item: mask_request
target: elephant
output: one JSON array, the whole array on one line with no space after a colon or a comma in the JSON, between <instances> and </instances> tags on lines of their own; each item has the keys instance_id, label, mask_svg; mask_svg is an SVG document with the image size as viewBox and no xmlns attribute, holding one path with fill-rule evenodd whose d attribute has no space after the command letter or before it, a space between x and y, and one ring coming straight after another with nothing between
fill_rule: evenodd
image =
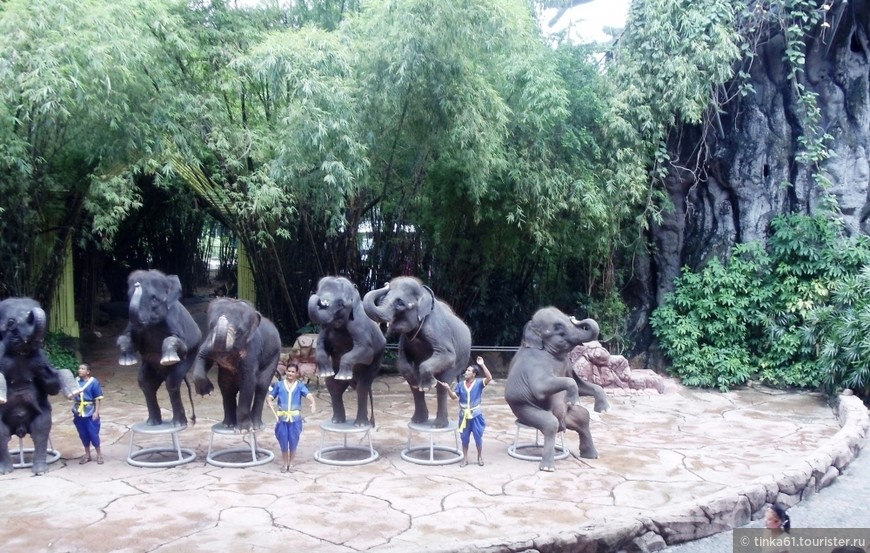
<instances>
[{"instance_id":1,"label":"elephant","mask_svg":"<svg viewBox=\"0 0 870 553\"><path fill-rule=\"evenodd\" d=\"M315 351L318 376L326 378L326 384L330 395L333 413L332 422L340 424L346 422L346 414L342 395L352 383L355 387L357 395L357 413L354 426L374 425L374 413L370 422L368 415L368 402L373 382L381 368L386 342L378 324L368 317L363 308L360 295L355 285L346 278L327 276L320 279L316 293L310 296L308 303L308 313L311 321L320 326Z\"/></svg>"},{"instance_id":2,"label":"elephant","mask_svg":"<svg viewBox=\"0 0 870 553\"><path fill-rule=\"evenodd\" d=\"M0 302L0 376L0 386L3 392L0 404L0 474L6 474L12 471L14 466L9 451L9 442L13 434L22 438L29 433L35 447L32 456L32 470L34 475L43 475L48 469L47 456L49 435L52 425L52 408L47 396L63 392L69 398L78 388L72 373L66 369L57 370L52 366L43 349L43 340L46 329L46 316L39 303L31 298L9 298Z\"/></svg>"},{"instance_id":3,"label":"elephant","mask_svg":"<svg viewBox=\"0 0 870 553\"><path fill-rule=\"evenodd\" d=\"M117 341L120 352L119 365L130 366L136 363L135 353L138 352L142 360L138 375L138 383L145 397L148 413L147 424L151 426L161 425L163 421L157 398L157 390L165 382L172 409L172 426L187 426L187 419L181 397L181 383L186 382L190 397L190 387L186 378L194 359L202 337L201 331L189 312L180 302L182 288L178 275L167 275L157 270L135 270L128 275L129 322ZM192 423L195 424L195 412L191 396Z\"/></svg>"},{"instance_id":4,"label":"elephant","mask_svg":"<svg viewBox=\"0 0 870 553\"><path fill-rule=\"evenodd\" d=\"M281 340L278 330L268 318L264 317L247 301L227 298L217 298L208 305L208 328L206 336L195 357L193 368L194 387L199 395L208 395L215 389L207 374L212 365L218 365L218 384L222 395L224 416L223 425L240 431L257 430L263 427L262 413L266 397L281 354Z\"/></svg>"},{"instance_id":5,"label":"elephant","mask_svg":"<svg viewBox=\"0 0 870 553\"><path fill-rule=\"evenodd\" d=\"M363 306L367 315L376 322L388 324L389 331L400 335L398 351L397 367L410 386L414 398L415 408L411 423L426 423L429 415L424 393L439 381L452 385L469 364L471 345L471 331L446 303L436 298L432 290L415 277L398 277L393 279L382 288L368 292L363 299ZM447 386L436 386L437 410L433 428L444 428L448 426Z\"/></svg>"},{"instance_id":6,"label":"elephant","mask_svg":"<svg viewBox=\"0 0 870 553\"><path fill-rule=\"evenodd\" d=\"M505 400L520 423L537 429L545 436L539 470L551 472L555 470L555 439L557 432L568 428L577 432L580 442L580 458L598 458L589 427L589 411L579 404L579 394L596 396L596 410L607 409L607 400L601 387L572 378L567 356L575 347L598 337L599 327L595 320L587 319L580 321L568 316L555 307L546 307L536 311L531 320L524 326L522 343L510 364L505 387Z\"/></svg>"}]
</instances>

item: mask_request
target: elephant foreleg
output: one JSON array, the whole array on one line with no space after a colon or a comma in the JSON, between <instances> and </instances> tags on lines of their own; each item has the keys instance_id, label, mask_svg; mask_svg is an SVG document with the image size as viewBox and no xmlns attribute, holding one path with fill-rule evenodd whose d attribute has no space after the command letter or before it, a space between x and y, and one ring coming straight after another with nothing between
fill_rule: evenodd
<instances>
[{"instance_id":1,"label":"elephant foreleg","mask_svg":"<svg viewBox=\"0 0 870 553\"><path fill-rule=\"evenodd\" d=\"M327 351L327 347L324 338L325 332L321 332L318 336L315 351L315 358L318 374L317 376L321 378L328 378L335 375L335 371L333 365L333 358Z\"/></svg>"},{"instance_id":2,"label":"elephant foreleg","mask_svg":"<svg viewBox=\"0 0 870 553\"><path fill-rule=\"evenodd\" d=\"M193 374L194 386L197 394L204 396L211 394L214 389L213 383L209 380L207 372L211 364L210 356L212 355L212 349L204 347L197 354L193 364Z\"/></svg>"},{"instance_id":3,"label":"elephant foreleg","mask_svg":"<svg viewBox=\"0 0 870 553\"><path fill-rule=\"evenodd\" d=\"M350 384L349 380L337 380L334 378L327 378L326 383L327 389L330 395L331 404L333 413L332 422L338 424L346 423L346 414L343 399L343 394Z\"/></svg>"},{"instance_id":4,"label":"elephant foreleg","mask_svg":"<svg viewBox=\"0 0 870 553\"><path fill-rule=\"evenodd\" d=\"M603 412L608 410L610 406L604 390L602 387L596 384L590 383L578 378L575 378L578 388L578 394L581 396L591 396L595 399L594 408L595 412Z\"/></svg>"},{"instance_id":5,"label":"elephant foreleg","mask_svg":"<svg viewBox=\"0 0 870 553\"><path fill-rule=\"evenodd\" d=\"M119 365L124 366L131 366L137 363L135 351L132 339L132 326L128 324L127 328L125 330L118 338L116 342L120 350Z\"/></svg>"},{"instance_id":6,"label":"elephant foreleg","mask_svg":"<svg viewBox=\"0 0 870 553\"><path fill-rule=\"evenodd\" d=\"M176 336L169 336L162 341L162 356L160 362L161 366L170 366L178 363L187 355L187 346L181 339Z\"/></svg>"}]
</instances>

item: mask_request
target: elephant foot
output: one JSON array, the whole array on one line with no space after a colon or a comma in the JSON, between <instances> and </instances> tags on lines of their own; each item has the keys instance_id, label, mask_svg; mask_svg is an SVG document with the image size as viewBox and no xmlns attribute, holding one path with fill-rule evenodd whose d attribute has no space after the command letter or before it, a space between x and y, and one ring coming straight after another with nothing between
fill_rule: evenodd
<instances>
[{"instance_id":1,"label":"elephant foot","mask_svg":"<svg viewBox=\"0 0 870 553\"><path fill-rule=\"evenodd\" d=\"M157 416L153 417L149 417L145 423L149 426L159 426L163 423L162 418L163 417Z\"/></svg>"},{"instance_id":2,"label":"elephant foot","mask_svg":"<svg viewBox=\"0 0 870 553\"><path fill-rule=\"evenodd\" d=\"M188 426L188 422L186 418L180 418L178 419L173 419L172 422L172 426L175 427L186 427Z\"/></svg>"},{"instance_id":3,"label":"elephant foot","mask_svg":"<svg viewBox=\"0 0 870 553\"><path fill-rule=\"evenodd\" d=\"M346 421L346 417L344 416L337 415L333 415L331 422L335 424L344 424Z\"/></svg>"},{"instance_id":4,"label":"elephant foot","mask_svg":"<svg viewBox=\"0 0 870 553\"><path fill-rule=\"evenodd\" d=\"M425 392L432 388L436 385L436 380L433 375L430 374L426 375L421 375L420 380L418 384L418 389Z\"/></svg>"},{"instance_id":5,"label":"elephant foot","mask_svg":"<svg viewBox=\"0 0 870 553\"><path fill-rule=\"evenodd\" d=\"M433 420L432 427L435 428L444 428L448 427L449 423L449 421L446 417L442 419L437 417Z\"/></svg>"},{"instance_id":6,"label":"elephant foot","mask_svg":"<svg viewBox=\"0 0 870 553\"><path fill-rule=\"evenodd\" d=\"M610 407L608 400L605 398L595 399L594 410L596 412L606 412Z\"/></svg>"},{"instance_id":7,"label":"elephant foot","mask_svg":"<svg viewBox=\"0 0 870 553\"><path fill-rule=\"evenodd\" d=\"M122 353L120 357L118 362L120 366L131 366L136 364L137 360L135 354L131 353Z\"/></svg>"},{"instance_id":8,"label":"elephant foot","mask_svg":"<svg viewBox=\"0 0 870 553\"><path fill-rule=\"evenodd\" d=\"M317 374L318 378L326 378L333 377L335 374L334 370L330 368L319 368Z\"/></svg>"},{"instance_id":9,"label":"elephant foot","mask_svg":"<svg viewBox=\"0 0 870 553\"><path fill-rule=\"evenodd\" d=\"M160 366L170 366L179 363L181 360L177 353L173 352L169 352L162 357L160 361Z\"/></svg>"},{"instance_id":10,"label":"elephant foot","mask_svg":"<svg viewBox=\"0 0 870 553\"><path fill-rule=\"evenodd\" d=\"M555 472L555 466L551 465L547 465L541 464L539 467L539 471L546 472Z\"/></svg>"},{"instance_id":11,"label":"elephant foot","mask_svg":"<svg viewBox=\"0 0 870 553\"><path fill-rule=\"evenodd\" d=\"M32 468L34 476L41 476L45 474L48 470L48 466L46 462L42 462L40 463L34 463Z\"/></svg>"},{"instance_id":12,"label":"elephant foot","mask_svg":"<svg viewBox=\"0 0 870 553\"><path fill-rule=\"evenodd\" d=\"M214 391L214 386L209 379L205 378L206 379L194 379L194 387L198 395L205 396L209 395Z\"/></svg>"},{"instance_id":13,"label":"elephant foot","mask_svg":"<svg viewBox=\"0 0 870 553\"><path fill-rule=\"evenodd\" d=\"M336 374L334 378L337 380L347 381L348 380L352 380L353 376L353 374L351 370L340 370L338 374Z\"/></svg>"},{"instance_id":14,"label":"elephant foot","mask_svg":"<svg viewBox=\"0 0 870 553\"><path fill-rule=\"evenodd\" d=\"M579 454L581 458L590 459L598 459L599 455L596 449L592 447L593 448L581 449Z\"/></svg>"},{"instance_id":15,"label":"elephant foot","mask_svg":"<svg viewBox=\"0 0 870 553\"><path fill-rule=\"evenodd\" d=\"M362 418L364 419L356 419L354 422L354 426L360 428L371 426L371 422L366 418Z\"/></svg>"},{"instance_id":16,"label":"elephant foot","mask_svg":"<svg viewBox=\"0 0 870 553\"><path fill-rule=\"evenodd\" d=\"M14 470L14 468L11 462L7 463L0 463L0 475L4 475L10 473Z\"/></svg>"},{"instance_id":17,"label":"elephant foot","mask_svg":"<svg viewBox=\"0 0 870 553\"><path fill-rule=\"evenodd\" d=\"M422 424L427 422L428 420L428 413L424 414L416 414L412 417L411 422L417 424Z\"/></svg>"}]
</instances>

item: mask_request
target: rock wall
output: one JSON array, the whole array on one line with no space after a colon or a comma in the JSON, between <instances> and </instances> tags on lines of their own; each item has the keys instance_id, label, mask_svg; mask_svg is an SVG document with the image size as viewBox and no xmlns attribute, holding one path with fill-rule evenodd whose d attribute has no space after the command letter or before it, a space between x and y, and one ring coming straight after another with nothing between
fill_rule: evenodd
<instances>
[{"instance_id":1,"label":"rock wall","mask_svg":"<svg viewBox=\"0 0 870 553\"><path fill-rule=\"evenodd\" d=\"M672 134L680 138L670 145L675 167L698 168L694 171L674 170L666 181L666 191L675 209L665 212L663 221L650 229L651 254L637 265L637 279L629 294L637 310L634 327L640 335L649 334L646 323L650 312L664 300L683 266L701 267L709 257L727 252L733 244L766 239L770 220L779 214L796 212L812 214L820 209L820 191L807 167L795 161L803 132L794 86L789 83L782 60L786 41L780 34L761 41L756 59L748 67L754 94L738 96L724 106L719 120L710 128L685 127ZM834 0L826 14L826 26L820 26L807 37L807 55L802 78L806 89L817 94L824 130L834 138L828 145L834 154L821 167L832 183L829 191L837 198L847 232L870 234L868 188L870 177L870 34L870 6L868 0ZM636 349L645 349L650 341L642 337Z\"/></svg>"}]
</instances>

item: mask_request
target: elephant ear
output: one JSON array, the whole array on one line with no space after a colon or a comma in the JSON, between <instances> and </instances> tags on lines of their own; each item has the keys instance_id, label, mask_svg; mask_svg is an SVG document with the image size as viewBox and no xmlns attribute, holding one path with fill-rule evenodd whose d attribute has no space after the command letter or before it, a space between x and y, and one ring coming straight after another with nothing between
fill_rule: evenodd
<instances>
[{"instance_id":1,"label":"elephant ear","mask_svg":"<svg viewBox=\"0 0 870 553\"><path fill-rule=\"evenodd\" d=\"M544 350L543 337L538 325L534 321L530 321L524 326L523 334L522 347L533 348Z\"/></svg>"},{"instance_id":2,"label":"elephant ear","mask_svg":"<svg viewBox=\"0 0 870 553\"><path fill-rule=\"evenodd\" d=\"M182 293L182 288L179 277L176 275L168 275L167 279L169 286L169 291L167 301L168 304L171 304L180 301Z\"/></svg>"},{"instance_id":3,"label":"elephant ear","mask_svg":"<svg viewBox=\"0 0 870 553\"><path fill-rule=\"evenodd\" d=\"M422 321L426 317L433 311L436 300L433 290L429 287L424 285L423 287L427 293L422 295L423 296L419 299L418 312L418 321Z\"/></svg>"}]
</instances>

